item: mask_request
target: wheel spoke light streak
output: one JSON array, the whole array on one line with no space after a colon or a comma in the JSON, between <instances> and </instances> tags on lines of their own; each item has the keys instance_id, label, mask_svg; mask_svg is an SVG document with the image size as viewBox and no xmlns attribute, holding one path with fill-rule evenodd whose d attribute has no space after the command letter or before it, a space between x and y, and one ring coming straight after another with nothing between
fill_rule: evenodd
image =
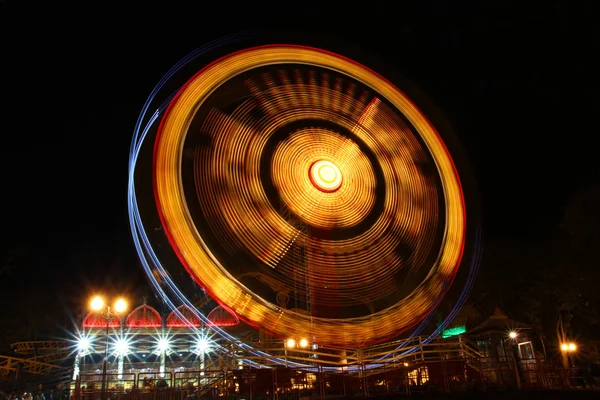
<instances>
[{"instance_id":1,"label":"wheel spoke light streak","mask_svg":"<svg viewBox=\"0 0 600 400\"><path fill-rule=\"evenodd\" d=\"M153 146L153 186L157 211L171 247L190 275L218 302L251 325L279 338L310 337L314 343L340 347L358 347L392 338L418 325L432 312L456 276L464 250L467 226L465 205L460 179L451 157L441 137L422 111L399 89L369 68L336 54L314 48L291 45L272 45L245 49L220 58L197 72L152 118L160 122ZM277 303L276 291L285 291L297 301L310 297L302 307ZM152 250L139 251L157 262ZM262 287L251 276L264 277ZM136 233L140 230L141 220L135 218Z\"/></svg>"}]
</instances>

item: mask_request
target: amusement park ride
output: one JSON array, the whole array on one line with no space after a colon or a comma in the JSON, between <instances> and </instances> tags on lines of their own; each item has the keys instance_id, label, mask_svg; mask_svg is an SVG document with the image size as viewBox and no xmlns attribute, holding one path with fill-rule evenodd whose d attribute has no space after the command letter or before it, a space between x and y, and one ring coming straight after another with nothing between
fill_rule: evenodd
<instances>
[{"instance_id":1,"label":"amusement park ride","mask_svg":"<svg viewBox=\"0 0 600 400\"><path fill-rule=\"evenodd\" d=\"M75 357L72 343L65 341L31 341L27 342L19 342L11 345L12 350L19 355L18 357L6 356L0 355L0 377L5 376L13 372L20 371L36 375L55 375L65 371L70 372L71 369L64 366L62 362Z\"/></svg>"},{"instance_id":2,"label":"amusement park ride","mask_svg":"<svg viewBox=\"0 0 600 400\"><path fill-rule=\"evenodd\" d=\"M477 348L455 338L441 340L440 336L466 299L478 266L478 223L467 170L453 135L421 97L409 97L411 86L399 87L367 66L326 50L292 44L247 45L243 36L232 36L196 50L171 69L151 93L139 117L131 146L128 196L131 230L140 259L162 303L172 312L166 317L144 305L125 318L108 321L91 313L82 324L75 364L75 377L97 373L98 359L85 366L85 355L111 353L119 367L103 371L123 377L128 371L152 368L148 362L134 368L131 358L153 354L158 374L189 369L288 368L331 370L358 370L370 366L405 365L419 357L478 356ZM33 371L53 368L52 359L72 353L16 344L21 351L38 352L34 358L19 360ZM445 320L425 335L435 310L443 299L451 304ZM200 307L191 299L199 287L211 301ZM210 310L218 310L231 324L216 323ZM460 282L461 290L446 297L454 281ZM0 369L10 370L16 361L6 358ZM119 342L135 336L126 351ZM212 359L204 359L209 344Z\"/></svg>"},{"instance_id":3,"label":"amusement park ride","mask_svg":"<svg viewBox=\"0 0 600 400\"><path fill-rule=\"evenodd\" d=\"M292 44L250 44L242 34L221 40L191 53L167 73L147 99L137 123L130 156L129 205L131 227L139 257L162 302L175 313L184 306L196 315L201 323L189 322L187 327L203 335L209 332L216 354L244 354L235 358L246 367L290 366L301 368L319 364L333 368L375 361L392 362L418 340L423 347L437 339L464 303L478 266L478 225L476 196L469 196L472 183L459 146L437 111L405 82L400 87L366 66L328 50ZM198 286L220 309L238 319L248 331L218 326L207 316L211 309L196 308L191 299ZM450 305L445 320L438 322L433 332L421 337L442 299ZM252 342L239 338L254 331ZM453 296L446 296L455 281Z\"/></svg>"}]
</instances>

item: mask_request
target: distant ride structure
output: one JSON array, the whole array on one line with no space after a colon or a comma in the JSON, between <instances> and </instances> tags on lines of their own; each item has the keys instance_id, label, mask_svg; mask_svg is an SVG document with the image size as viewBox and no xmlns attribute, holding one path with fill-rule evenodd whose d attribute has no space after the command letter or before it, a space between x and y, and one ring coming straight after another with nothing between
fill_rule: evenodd
<instances>
[{"instance_id":1,"label":"distant ride structure","mask_svg":"<svg viewBox=\"0 0 600 400\"><path fill-rule=\"evenodd\" d=\"M12 373L25 373L42 376L59 376L65 373L70 374L70 368L64 362L75 357L72 342L55 340L53 341L28 341L13 343L11 346L12 351L17 354L14 356L0 355L0 378L7 376ZM70 377L68 375L64 381L69 381Z\"/></svg>"}]
</instances>

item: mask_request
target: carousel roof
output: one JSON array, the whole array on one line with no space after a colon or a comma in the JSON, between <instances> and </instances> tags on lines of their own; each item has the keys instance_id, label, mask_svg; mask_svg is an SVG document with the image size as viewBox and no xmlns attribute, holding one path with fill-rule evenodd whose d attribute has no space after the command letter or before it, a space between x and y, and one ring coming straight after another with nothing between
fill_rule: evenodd
<instances>
[{"instance_id":1,"label":"carousel roof","mask_svg":"<svg viewBox=\"0 0 600 400\"><path fill-rule=\"evenodd\" d=\"M163 318L157 310L145 304L134 309L124 320L124 326L128 328L159 328L163 326ZM186 305L181 305L167 316L165 322L165 326L169 328L190 328L203 326L203 321L195 310ZM229 327L237 325L241 322L235 313L221 306L217 306L207 315L208 321L207 326ZM94 312L90 312L85 318L82 324L83 328L106 328L107 322L100 313ZM108 322L108 327L117 328L121 326L121 321L120 317L116 316Z\"/></svg>"},{"instance_id":2,"label":"carousel roof","mask_svg":"<svg viewBox=\"0 0 600 400\"><path fill-rule=\"evenodd\" d=\"M85 318L82 324L83 328L107 328L107 322L105 318L98 312L90 312ZM120 320L118 316L114 316L111 320L108 321L108 327L115 328L120 327Z\"/></svg>"},{"instance_id":3,"label":"carousel roof","mask_svg":"<svg viewBox=\"0 0 600 400\"><path fill-rule=\"evenodd\" d=\"M234 326L239 324L239 318L233 313L227 310L221 306L217 306L209 313L207 317L209 321L208 326L214 326L223 327Z\"/></svg>"},{"instance_id":4,"label":"carousel roof","mask_svg":"<svg viewBox=\"0 0 600 400\"><path fill-rule=\"evenodd\" d=\"M153 308L147 305L142 305L133 310L127 317L125 322L125 326L129 328L137 328L162 327L162 319L159 313Z\"/></svg>"},{"instance_id":5,"label":"carousel roof","mask_svg":"<svg viewBox=\"0 0 600 400\"><path fill-rule=\"evenodd\" d=\"M202 321L196 312L186 305L181 305L176 309L171 312L167 318L166 325L168 327L199 327L202 325Z\"/></svg>"},{"instance_id":6,"label":"carousel roof","mask_svg":"<svg viewBox=\"0 0 600 400\"><path fill-rule=\"evenodd\" d=\"M528 329L535 329L534 325L521 322L510 319L499 307L496 307L493 314L489 317L481 324L465 332L464 335L468 336L472 335L493 334L497 333L506 334L506 331Z\"/></svg>"}]
</instances>

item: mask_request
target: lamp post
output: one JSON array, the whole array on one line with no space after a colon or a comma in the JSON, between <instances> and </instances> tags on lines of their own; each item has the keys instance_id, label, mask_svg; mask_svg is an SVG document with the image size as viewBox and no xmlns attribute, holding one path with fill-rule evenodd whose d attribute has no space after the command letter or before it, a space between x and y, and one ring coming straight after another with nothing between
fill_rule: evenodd
<instances>
[{"instance_id":1,"label":"lamp post","mask_svg":"<svg viewBox=\"0 0 600 400\"><path fill-rule=\"evenodd\" d=\"M105 340L105 352L102 367L102 383L100 400L105 400L105 393L107 385L106 378L107 371L108 353L109 329L110 321L116 317L121 315L127 308L127 304L125 300L121 298L117 299L112 309L110 305L106 304L102 297L97 296L92 299L90 304L93 311L98 312L101 317L106 321Z\"/></svg>"}]
</instances>

